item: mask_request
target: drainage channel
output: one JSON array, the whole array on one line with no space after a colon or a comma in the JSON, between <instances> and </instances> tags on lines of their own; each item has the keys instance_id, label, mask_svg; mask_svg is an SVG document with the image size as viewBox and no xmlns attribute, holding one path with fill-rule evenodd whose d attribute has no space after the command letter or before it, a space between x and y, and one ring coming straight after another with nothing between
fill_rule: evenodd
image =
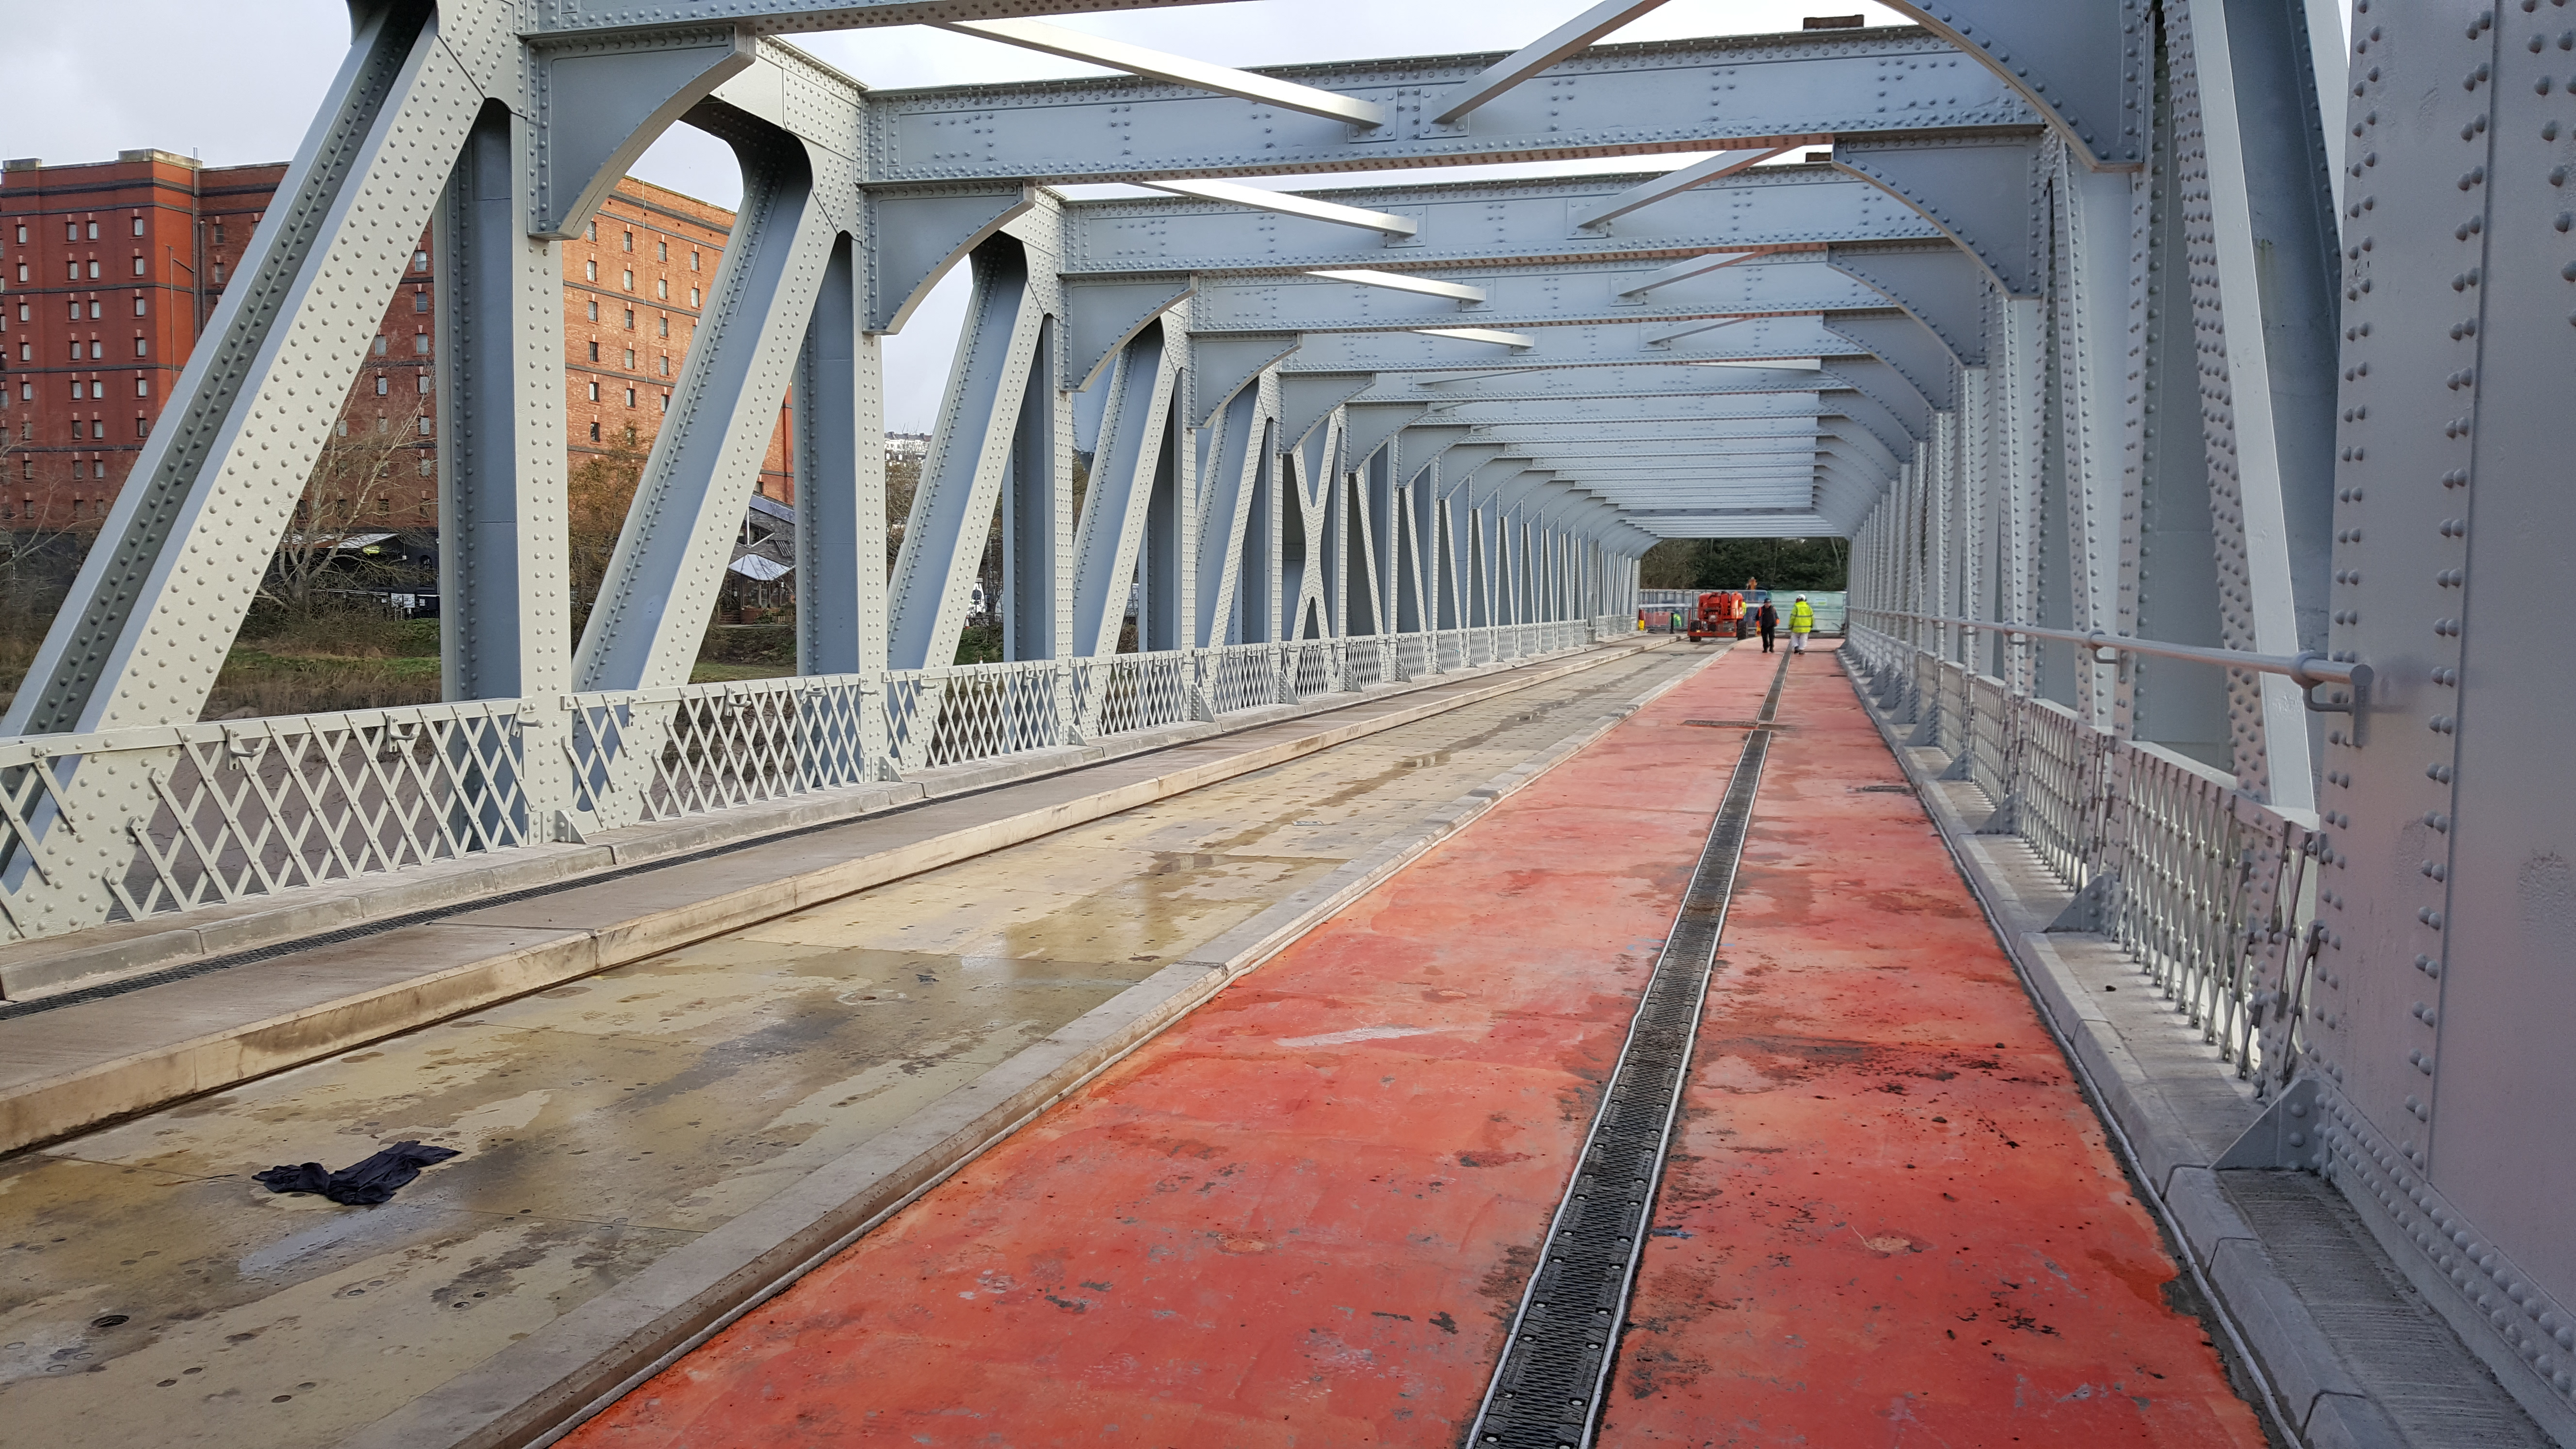
<instances>
[{"instance_id":1,"label":"drainage channel","mask_svg":"<svg viewBox=\"0 0 2576 1449\"><path fill-rule=\"evenodd\" d=\"M1742 722L1749 731L1729 786L1635 1017L1567 1191L1549 1226L1542 1257L1525 1293L1467 1443L1517 1449L1581 1449L1592 1444L1662 1171L1785 678L1785 654L1756 720Z\"/></svg>"}]
</instances>

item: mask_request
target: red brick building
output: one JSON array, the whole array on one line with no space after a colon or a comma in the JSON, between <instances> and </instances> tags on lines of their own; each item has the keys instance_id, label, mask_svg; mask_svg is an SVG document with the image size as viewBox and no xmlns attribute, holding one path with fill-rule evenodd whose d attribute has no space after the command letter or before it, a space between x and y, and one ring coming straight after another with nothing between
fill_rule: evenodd
<instances>
[{"instance_id":1,"label":"red brick building","mask_svg":"<svg viewBox=\"0 0 2576 1449\"><path fill-rule=\"evenodd\" d=\"M125 151L113 162L50 166L30 159L0 163L0 508L0 527L81 525L105 515L286 170L283 163L211 169L163 151ZM723 209L629 178L617 188L584 238L564 243L569 459L644 452L658 432L734 219ZM380 438L390 461L371 510L393 525L421 526L436 521L436 256L422 239L339 421L342 438ZM760 481L764 495L786 500L791 494L784 413Z\"/></svg>"}]
</instances>

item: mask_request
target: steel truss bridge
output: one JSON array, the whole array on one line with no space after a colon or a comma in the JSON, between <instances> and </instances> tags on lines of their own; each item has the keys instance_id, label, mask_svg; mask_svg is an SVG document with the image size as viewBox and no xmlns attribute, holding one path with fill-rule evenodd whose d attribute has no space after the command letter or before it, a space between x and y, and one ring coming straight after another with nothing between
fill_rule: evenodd
<instances>
[{"instance_id":1,"label":"steel truss bridge","mask_svg":"<svg viewBox=\"0 0 2576 1449\"><path fill-rule=\"evenodd\" d=\"M2564 0L2359 0L2349 27L2325 0L1893 0L1920 28L1595 44L1654 0L1608 0L1519 52L1232 70L1092 39L1030 17L1113 6L1045 0L758 0L650 6L613 0L359 0L347 59L0 732L7 926L29 940L530 848L1564 649L1629 629L1639 556L1659 538L1847 536L1854 547L1852 655L1919 746L1940 746L2077 898L2076 917L2160 971L2277 1113L2266 1165L2320 1169L2537 1418L2576 1424L2576 1128L2569 1125L2576 772L2558 766L2570 703L2563 626L2576 368L2576 18ZM444 704L336 716L198 723L219 666L423 229L438 235ZM566 567L560 239L574 237L645 147L678 123L720 136L741 160L741 217L594 613L573 638ZM799 675L750 685L687 683L770 428L794 389ZM871 91L787 43L799 32L937 24L1119 70L1109 79ZM960 265L974 290L912 513L888 578L880 344ZM1572 159L1599 174L1279 192L1231 180ZM1004 541L1005 663L951 665L995 515ZM1052 187L1137 182L1155 199L1071 200ZM1621 169L1623 157L1709 153L1678 171Z\"/></svg>"}]
</instances>

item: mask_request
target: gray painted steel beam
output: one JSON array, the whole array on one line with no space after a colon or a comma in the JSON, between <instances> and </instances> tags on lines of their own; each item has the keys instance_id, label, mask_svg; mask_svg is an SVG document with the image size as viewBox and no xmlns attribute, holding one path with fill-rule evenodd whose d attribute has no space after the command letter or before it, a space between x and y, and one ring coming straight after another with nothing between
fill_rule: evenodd
<instances>
[{"instance_id":1,"label":"gray painted steel beam","mask_svg":"<svg viewBox=\"0 0 2576 1449\"><path fill-rule=\"evenodd\" d=\"M843 0L839 3L816 4L806 0L732 0L723 7L727 20L761 34L807 33L893 25L933 24L1008 16L1069 14L1206 3L1202 0ZM615 38L619 32L642 31L671 24L673 17L661 7L624 0L557 0L534 9L531 39Z\"/></svg>"},{"instance_id":2,"label":"gray painted steel beam","mask_svg":"<svg viewBox=\"0 0 2576 1449\"><path fill-rule=\"evenodd\" d=\"M1296 194L1411 219L1417 226L1411 237L1390 237L1340 225L1261 215L1222 203L1179 198L1067 201L1065 268L1074 274L1188 273L1210 278L1230 273L1352 268L1409 272L1520 261L1551 266L1625 259L1648 271L1706 251L1812 249L1830 243L1941 241L1942 228L1886 189L1822 164L1761 168L1690 190L1603 228L1576 226L1577 215L1655 175L1617 174L1556 179L1341 188Z\"/></svg>"},{"instance_id":3,"label":"gray painted steel beam","mask_svg":"<svg viewBox=\"0 0 2576 1449\"><path fill-rule=\"evenodd\" d=\"M722 127L743 165L745 201L673 393L673 408L655 440L574 662L575 686L583 690L648 690L687 682L731 556L730 548L757 482L840 228L827 214L819 191L835 179L801 141L711 105L697 112L702 124Z\"/></svg>"},{"instance_id":4,"label":"gray painted steel beam","mask_svg":"<svg viewBox=\"0 0 2576 1449\"><path fill-rule=\"evenodd\" d=\"M1868 31L1602 45L1558 63L1547 85L1521 87L1480 108L1460 126L1437 123L1420 98L1466 82L1504 57L1477 55L1255 68L1253 72L1383 105L1390 123L1369 130L1182 87L1122 78L870 92L867 106L880 140L872 180L883 182L1007 179L1059 183L1138 180L1171 175L1268 175L1713 150L1729 144L1797 144L1833 135L2041 124L2041 117L1996 77L1924 31L1881 27Z\"/></svg>"}]
</instances>

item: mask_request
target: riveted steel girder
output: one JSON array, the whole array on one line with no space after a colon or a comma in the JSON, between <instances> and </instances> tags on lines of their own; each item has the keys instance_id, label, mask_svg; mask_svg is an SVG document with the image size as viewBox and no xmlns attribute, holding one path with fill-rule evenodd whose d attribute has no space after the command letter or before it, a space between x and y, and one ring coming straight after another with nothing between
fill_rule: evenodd
<instances>
[{"instance_id":1,"label":"riveted steel girder","mask_svg":"<svg viewBox=\"0 0 2576 1449\"><path fill-rule=\"evenodd\" d=\"M1987 358L1985 315L1989 277L1976 260L1954 244L1929 245L1896 243L1876 245L1845 244L1829 248L1828 264L1873 288L1932 332L1960 366L1984 366Z\"/></svg>"},{"instance_id":2,"label":"riveted steel girder","mask_svg":"<svg viewBox=\"0 0 2576 1449\"><path fill-rule=\"evenodd\" d=\"M1970 58L1924 31L1891 28L1854 32L1716 38L1595 46L1449 126L1434 122L1424 102L1501 58L1474 55L1258 68L1255 72L1384 106L1388 123L1369 128L1170 84L1123 78L873 92L868 99L875 139L871 177L881 182L1002 178L1062 183L1131 180L1174 175L1267 175L1626 155L1756 144L1796 144L1836 135L2038 124L2040 115Z\"/></svg>"},{"instance_id":3,"label":"riveted steel girder","mask_svg":"<svg viewBox=\"0 0 2576 1449\"><path fill-rule=\"evenodd\" d=\"M672 411L657 435L574 662L575 684L582 690L639 690L686 683L729 561L732 539L754 491L840 232L821 194L832 186L831 157L766 124L711 102L696 112L700 125L719 130L735 147L745 175L744 205L673 394Z\"/></svg>"},{"instance_id":4,"label":"riveted steel girder","mask_svg":"<svg viewBox=\"0 0 2576 1449\"><path fill-rule=\"evenodd\" d=\"M1657 328L1652 324L1536 326L1527 333L1533 345L1508 349L1482 341L1407 330L1305 334L1285 366L1291 371L1372 372L1386 377L1414 372L1448 373L1490 363L1556 369L1633 366L1668 359L1675 365L1805 359L1849 351L1852 346L1825 329L1812 315L1754 319L1658 345L1647 340Z\"/></svg>"},{"instance_id":5,"label":"riveted steel girder","mask_svg":"<svg viewBox=\"0 0 2576 1449\"><path fill-rule=\"evenodd\" d=\"M2054 4L2031 4L2016 0L1890 0L1892 7L1909 14L1984 63L2028 103L2045 114L2092 167L2132 169L2145 164L2150 96L2154 67L2150 0L2071 0Z\"/></svg>"},{"instance_id":6,"label":"riveted steel girder","mask_svg":"<svg viewBox=\"0 0 2576 1449\"><path fill-rule=\"evenodd\" d=\"M1324 278L1298 275L1201 281L1194 326L1201 335L1230 330L1328 332L1430 327L1513 328L1581 324L1646 324L1718 316L1776 316L1884 307L1884 298L1869 286L1801 253L1742 264L1626 300L1620 290L1652 268L1609 263L1502 269L1462 268L1443 276L1473 283L1488 294L1486 302L1469 307L1450 300Z\"/></svg>"},{"instance_id":7,"label":"riveted steel girder","mask_svg":"<svg viewBox=\"0 0 2576 1449\"><path fill-rule=\"evenodd\" d=\"M350 50L317 116L139 455L1 727L9 734L82 731L195 719L399 283L488 95L441 42L435 19L420 8L362 9Z\"/></svg>"},{"instance_id":8,"label":"riveted steel girder","mask_svg":"<svg viewBox=\"0 0 2576 1449\"><path fill-rule=\"evenodd\" d=\"M1147 8L1202 3L1206 0L845 0L818 5L807 0L732 0L722 7L726 19L761 34L807 33L895 25L933 24L1016 16L1034 16ZM528 36L533 41L656 29L671 24L674 17L665 7L622 0L550 0L530 7Z\"/></svg>"},{"instance_id":9,"label":"riveted steel girder","mask_svg":"<svg viewBox=\"0 0 2576 1449\"><path fill-rule=\"evenodd\" d=\"M1657 265L1710 250L1795 249L1836 242L1938 240L1944 233L1898 195L1822 164L1760 168L1689 190L1598 229L1579 226L1582 211L1651 176L1615 175L1547 180L1349 188L1298 194L1402 216L1417 224L1413 235L1400 237L1194 199L1166 198L1067 202L1067 267L1072 273L1195 273L1203 276L1313 268L1364 268L1414 271L1466 264L1540 263L1557 265L1616 259Z\"/></svg>"}]
</instances>

